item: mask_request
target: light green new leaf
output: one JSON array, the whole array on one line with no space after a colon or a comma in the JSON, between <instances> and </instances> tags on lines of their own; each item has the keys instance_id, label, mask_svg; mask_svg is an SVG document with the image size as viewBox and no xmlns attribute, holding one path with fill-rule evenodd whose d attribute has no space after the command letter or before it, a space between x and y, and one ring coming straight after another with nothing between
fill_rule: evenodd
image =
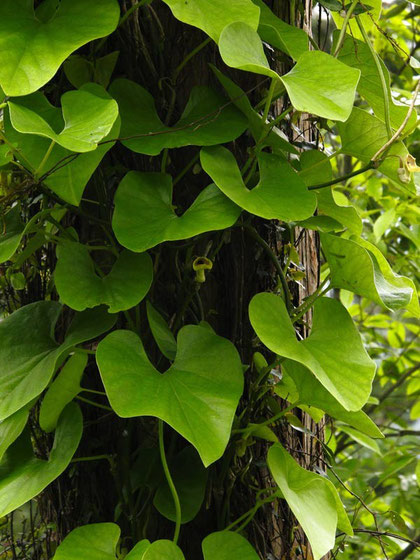
<instances>
[{"instance_id":1,"label":"light green new leaf","mask_svg":"<svg viewBox=\"0 0 420 560\"><path fill-rule=\"evenodd\" d=\"M29 413L29 407L24 407L4 420L0 422L0 463L4 454L12 443L20 436L26 424Z\"/></svg>"},{"instance_id":2,"label":"light green new leaf","mask_svg":"<svg viewBox=\"0 0 420 560\"><path fill-rule=\"evenodd\" d=\"M271 69L267 60L260 37L257 32L245 23L239 22L234 22L224 28L220 36L219 45L220 54L223 60L228 66L242 70L264 75L275 79L279 79L278 73Z\"/></svg>"},{"instance_id":3,"label":"light green new leaf","mask_svg":"<svg viewBox=\"0 0 420 560\"><path fill-rule=\"evenodd\" d=\"M60 344L56 342L54 334L55 326L63 307L55 301L40 301L22 307L0 322L0 420L4 419L23 407L33 399L41 394L48 384L57 366L72 347L87 340L92 339L109 330L115 323L116 317L109 314L102 307L84 312L75 316L68 330L64 341Z\"/></svg>"},{"instance_id":4,"label":"light green new leaf","mask_svg":"<svg viewBox=\"0 0 420 560\"><path fill-rule=\"evenodd\" d=\"M160 374L149 361L139 337L131 331L115 331L107 336L98 346L96 357L101 376L112 407L120 417L155 416L168 423L196 448L206 466L220 458L226 448L234 415L243 387L243 374L239 355L231 342L200 326L185 326L178 333L178 349L175 362L164 375Z\"/></svg>"},{"instance_id":5,"label":"light green new leaf","mask_svg":"<svg viewBox=\"0 0 420 560\"><path fill-rule=\"evenodd\" d=\"M351 525L334 485L326 478L302 468L298 464L280 444L275 444L270 448L267 459L270 470L286 501L302 527L308 539L312 549L314 560L319 560L330 550L334 547L337 526L349 535L353 534Z\"/></svg>"},{"instance_id":6,"label":"light green new leaf","mask_svg":"<svg viewBox=\"0 0 420 560\"><path fill-rule=\"evenodd\" d=\"M150 546L150 541L146 540L148 539L144 539L140 541L139 541L125 558L124 560L143 560L144 556L144 555Z\"/></svg>"},{"instance_id":7,"label":"light green new leaf","mask_svg":"<svg viewBox=\"0 0 420 560\"><path fill-rule=\"evenodd\" d=\"M300 55L307 51L309 47L309 41L308 36L304 30L289 24L278 18L262 0L252 0L261 9L258 32L263 41L270 44L275 48L282 51L291 56L294 60L298 59Z\"/></svg>"},{"instance_id":8,"label":"light green new leaf","mask_svg":"<svg viewBox=\"0 0 420 560\"><path fill-rule=\"evenodd\" d=\"M297 342L295 331L283 301L280 297L270 293L259 293L250 301L249 314L252 326L263 344L278 355L297 361L308 368L322 384L342 405L346 410L353 411L360 410L369 397L376 367L363 346L361 338L348 312L338 300L327 298L319 298L314 305L314 315L312 332L308 339Z\"/></svg>"},{"instance_id":9,"label":"light green new leaf","mask_svg":"<svg viewBox=\"0 0 420 560\"><path fill-rule=\"evenodd\" d=\"M190 238L204 232L225 229L233 225L240 215L241 209L224 196L215 185L210 185L201 192L190 207L180 217L175 213L172 201L172 179L168 174L158 173L145 173L131 171L124 178L119 185L115 195L115 207L112 223L113 230L119 242L125 247L133 251L142 252L163 242Z\"/></svg>"},{"instance_id":10,"label":"light green new leaf","mask_svg":"<svg viewBox=\"0 0 420 560\"><path fill-rule=\"evenodd\" d=\"M119 8L117 0L61 0L56 12L47 20L39 19L34 12L33 3L27 0L3 0L0 4L0 84L7 96L22 96L36 91L52 78L62 63L71 53L90 41L103 37L113 32L119 21Z\"/></svg>"},{"instance_id":11,"label":"light green new leaf","mask_svg":"<svg viewBox=\"0 0 420 560\"><path fill-rule=\"evenodd\" d=\"M41 428L46 432L51 432L56 428L61 412L65 407L81 390L80 382L88 360L87 354L83 354L79 352L71 356L49 388L42 402L39 415L39 423Z\"/></svg>"},{"instance_id":12,"label":"light green new leaf","mask_svg":"<svg viewBox=\"0 0 420 560\"><path fill-rule=\"evenodd\" d=\"M219 37L223 29L228 25L234 22L241 22L245 23L255 30L257 29L259 20L260 10L251 0L236 0L228 2L220 0L179 0L163 0L170 8L173 14L178 20L201 29L215 41L219 42Z\"/></svg>"},{"instance_id":13,"label":"light green new leaf","mask_svg":"<svg viewBox=\"0 0 420 560\"><path fill-rule=\"evenodd\" d=\"M199 456L193 447L188 446L179 453L169 465L169 469L176 489L178 494L181 506L181 523L187 523L195 518L200 509L204 499L208 473L201 461ZM163 516L172 521L176 522L176 514L173 497L165 478L158 488L153 501L154 505Z\"/></svg>"},{"instance_id":14,"label":"light green new leaf","mask_svg":"<svg viewBox=\"0 0 420 560\"><path fill-rule=\"evenodd\" d=\"M115 313L133 307L143 300L150 288L153 278L153 267L151 257L146 253L136 254L126 250L121 252L107 276L99 277L95 270L95 264L90 255L89 247L76 242L64 240L59 244L57 252L58 260L54 274L55 285L61 301L73 309L80 311L103 304L109 305L109 313Z\"/></svg>"},{"instance_id":15,"label":"light green new leaf","mask_svg":"<svg viewBox=\"0 0 420 560\"><path fill-rule=\"evenodd\" d=\"M120 122L118 118L108 136L104 139L105 143L100 145L96 150L80 154L75 154L56 144L53 149L44 168L44 172L49 172L57 166L56 170L45 178L42 182L65 201L75 205L79 204L84 189L87 183L104 156L112 147L115 143L107 141L117 137L119 133ZM12 127L9 116L9 110L5 111L5 134L11 143L17 148L21 155L18 159L25 167L34 172L38 169L51 143L49 139L34 135L19 133ZM24 99L25 106L39 114L54 129L60 130L64 127L61 110L51 105L42 93L36 93ZM95 84L95 88L101 87Z\"/></svg>"},{"instance_id":16,"label":"light green new leaf","mask_svg":"<svg viewBox=\"0 0 420 560\"><path fill-rule=\"evenodd\" d=\"M69 533L59 546L53 558L53 560L90 560L116 560L116 550L120 535L120 529L115 523L98 523L78 527Z\"/></svg>"},{"instance_id":17,"label":"light green new leaf","mask_svg":"<svg viewBox=\"0 0 420 560\"><path fill-rule=\"evenodd\" d=\"M167 540L158 540L151 544L145 551L140 560L186 560L181 550L174 542ZM137 560L134 557L133 560Z\"/></svg>"},{"instance_id":18,"label":"light green new leaf","mask_svg":"<svg viewBox=\"0 0 420 560\"><path fill-rule=\"evenodd\" d=\"M316 197L314 193L308 191L303 181L283 157L273 154L261 152L258 157L260 172L260 180L258 185L251 190L246 187L235 158L229 150L221 146L201 149L200 159L203 168L223 193L240 206L249 212L267 219L276 219L286 221L293 221L305 219L312 215L316 207Z\"/></svg>"},{"instance_id":19,"label":"light green new leaf","mask_svg":"<svg viewBox=\"0 0 420 560\"><path fill-rule=\"evenodd\" d=\"M74 403L70 403L64 410L59 420L55 435L54 444L47 461L39 459L33 455L29 434L24 432L5 454L0 465L0 516L2 517L13 511L37 495L63 472L70 462L79 444L83 429L82 415L78 406Z\"/></svg>"},{"instance_id":20,"label":"light green new leaf","mask_svg":"<svg viewBox=\"0 0 420 560\"><path fill-rule=\"evenodd\" d=\"M177 348L177 346L175 338L168 326L165 320L149 301L147 301L146 308L149 325L154 339L161 353L167 358L172 361L175 359Z\"/></svg>"},{"instance_id":21,"label":"light green new leaf","mask_svg":"<svg viewBox=\"0 0 420 560\"><path fill-rule=\"evenodd\" d=\"M244 537L237 533L226 531L221 531L219 532L212 533L203 540L202 545L204 560L259 560L259 557L249 542Z\"/></svg>"},{"instance_id":22,"label":"light green new leaf","mask_svg":"<svg viewBox=\"0 0 420 560\"><path fill-rule=\"evenodd\" d=\"M40 136L48 138L70 151L77 152L88 152L96 149L100 141L109 134L118 116L118 107L117 102L109 97L99 85L91 83L83 85L81 89L65 92L61 98L63 127L60 132L56 132L46 119L31 108L32 96L15 99L8 102L11 124L20 133Z\"/></svg>"},{"instance_id":23,"label":"light green new leaf","mask_svg":"<svg viewBox=\"0 0 420 560\"><path fill-rule=\"evenodd\" d=\"M13 160L13 155L10 147L6 144L0 144L0 167L2 167L6 165L11 161Z\"/></svg>"},{"instance_id":24,"label":"light green new leaf","mask_svg":"<svg viewBox=\"0 0 420 560\"><path fill-rule=\"evenodd\" d=\"M7 261L12 257L18 248L23 235L25 226L21 218L21 213L20 206L16 205L9 211L3 215L0 214L0 224L4 224L0 232L0 263Z\"/></svg>"},{"instance_id":25,"label":"light green new leaf","mask_svg":"<svg viewBox=\"0 0 420 560\"><path fill-rule=\"evenodd\" d=\"M340 225L345 227L353 233L360 235L362 231L362 221L355 208L350 205L341 205L336 202L333 191L331 187L326 187L315 191L318 203L317 216L310 218L303 223L303 227L315 227L323 231L325 217L334 220L330 224L330 230L339 231L343 229ZM331 181L333 177L332 168L329 158L326 154L317 150L310 150L302 153L300 158L301 170L299 174L307 186L311 186L324 183Z\"/></svg>"},{"instance_id":26,"label":"light green new leaf","mask_svg":"<svg viewBox=\"0 0 420 560\"><path fill-rule=\"evenodd\" d=\"M384 103L382 86L377 67L371 52L368 46L365 42L346 35L344 43L338 55L338 59L349 66L357 68L361 71L361 76L357 89L360 94L372 108L377 117L384 121ZM396 130L402 123L406 116L408 111L408 107L395 104L392 97L390 87L390 77L389 72L385 64L381 61L382 70L385 76L387 87L387 94L389 102L391 126ZM405 129L405 133L411 130L416 126L417 116L415 110L411 115ZM335 32L336 37L339 32Z\"/></svg>"},{"instance_id":27,"label":"light green new leaf","mask_svg":"<svg viewBox=\"0 0 420 560\"><path fill-rule=\"evenodd\" d=\"M359 17L366 31L375 30L375 23L378 21L381 14L382 6L382 0L369 0L368 6L372 8L368 13L362 13ZM355 38L361 39L362 35L355 18L350 18L347 24L347 31ZM337 12L332 12L333 19L338 29L341 29L345 21L344 17ZM349 2L345 2L347 9L349 6Z\"/></svg>"},{"instance_id":28,"label":"light green new leaf","mask_svg":"<svg viewBox=\"0 0 420 560\"><path fill-rule=\"evenodd\" d=\"M213 145L230 141L235 139L243 133L247 125L246 120L241 113L231 104L227 104L224 97L209 88L203 86L193 87L189 100L179 121L171 127L164 125L157 113L153 96L145 89L136 83L126 79L118 79L111 84L110 93L118 102L122 122L121 131L122 143L134 152L157 156L165 148L176 148L192 145Z\"/></svg>"},{"instance_id":29,"label":"light green new leaf","mask_svg":"<svg viewBox=\"0 0 420 560\"><path fill-rule=\"evenodd\" d=\"M395 275L385 258L375 246L361 238L347 239L327 234L321 234L321 240L322 246L331 272L332 286L350 291L356 294L367 298L393 311L403 308L410 310L413 314L418 314L418 301L416 289L413 281L406 277Z\"/></svg>"},{"instance_id":30,"label":"light green new leaf","mask_svg":"<svg viewBox=\"0 0 420 560\"><path fill-rule=\"evenodd\" d=\"M346 123L339 123L338 127L342 143L342 152L352 156L367 164L376 153L388 140L388 136L385 124L378 118L362 109L355 107ZM378 168L384 175L388 177L404 190L415 193L415 187L412 179L407 182L401 181L398 171L405 161L408 155L408 150L402 142L395 142L387 152L387 157Z\"/></svg>"},{"instance_id":31,"label":"light green new leaf","mask_svg":"<svg viewBox=\"0 0 420 560\"><path fill-rule=\"evenodd\" d=\"M377 454L382 455L381 451L377 442L373 439L367 435L359 431L348 426L337 426L340 431L348 435L356 442Z\"/></svg>"},{"instance_id":32,"label":"light green new leaf","mask_svg":"<svg viewBox=\"0 0 420 560\"><path fill-rule=\"evenodd\" d=\"M297 402L300 404L307 405L321 409L330 416L336 419L351 425L371 437L376 438L382 438L383 434L369 417L362 411L347 411L323 386L307 368L297 362L291 360L287 360L281 364L283 375L281 383L275 387L276 393L293 403Z\"/></svg>"},{"instance_id":33,"label":"light green new leaf","mask_svg":"<svg viewBox=\"0 0 420 560\"><path fill-rule=\"evenodd\" d=\"M339 121L346 121L352 110L356 89L360 75L360 70L347 66L328 54L321 51L308 51L299 57L297 63L292 70L281 78L287 90L292 104L297 110L320 116L329 119Z\"/></svg>"}]
</instances>

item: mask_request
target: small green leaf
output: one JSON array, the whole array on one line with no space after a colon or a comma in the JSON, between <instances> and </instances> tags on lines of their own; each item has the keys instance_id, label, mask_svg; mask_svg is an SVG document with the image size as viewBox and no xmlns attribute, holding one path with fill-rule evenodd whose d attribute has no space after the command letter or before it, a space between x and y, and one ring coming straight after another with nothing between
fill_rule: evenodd
<instances>
[{"instance_id":1,"label":"small green leaf","mask_svg":"<svg viewBox=\"0 0 420 560\"><path fill-rule=\"evenodd\" d=\"M15 273L11 273L10 276L10 282L13 289L18 291L24 289L26 285L26 280L24 274L21 272L17 272Z\"/></svg>"},{"instance_id":2,"label":"small green leaf","mask_svg":"<svg viewBox=\"0 0 420 560\"><path fill-rule=\"evenodd\" d=\"M219 42L219 37L223 29L228 25L234 22L241 22L245 23L255 30L257 29L260 11L250 0L236 0L233 2L226 2L223 0L187 0L164 0L171 10L175 18L183 22L201 29L215 41Z\"/></svg>"},{"instance_id":3,"label":"small green leaf","mask_svg":"<svg viewBox=\"0 0 420 560\"><path fill-rule=\"evenodd\" d=\"M227 104L224 97L207 87L199 86L193 88L187 105L179 121L171 127L164 125L157 114L154 99L148 91L136 83L126 79L118 79L111 84L110 93L118 102L122 124L121 129L122 143L134 152L157 156L165 148L176 148L192 145L213 145L230 141L235 139L243 133L247 125L246 120L240 112L231 104Z\"/></svg>"},{"instance_id":4,"label":"small green leaf","mask_svg":"<svg viewBox=\"0 0 420 560\"><path fill-rule=\"evenodd\" d=\"M221 531L219 532L212 533L203 540L202 545L204 560L258 560L259 557L249 542L242 536L238 533L226 531Z\"/></svg>"},{"instance_id":5,"label":"small green leaf","mask_svg":"<svg viewBox=\"0 0 420 560\"><path fill-rule=\"evenodd\" d=\"M161 173L143 173L132 171L127 174L119 185L115 197L115 208L112 223L113 230L119 242L125 247L133 251L142 252L163 242L190 238L204 232L228 228L234 224L239 216L241 210L219 191L215 185L210 185L201 192L190 207L179 217L175 212L172 203L172 180L169 175Z\"/></svg>"},{"instance_id":6,"label":"small green leaf","mask_svg":"<svg viewBox=\"0 0 420 560\"><path fill-rule=\"evenodd\" d=\"M36 17L32 3L27 0L2 0L0 7L0 84L7 96L23 96L36 91L52 78L62 63L71 53L90 41L103 37L113 32L119 22L119 9L117 0L91 0L87 3L83 0L61 0L59 7L51 19L45 21ZM13 36L13 49L9 42Z\"/></svg>"},{"instance_id":7,"label":"small green leaf","mask_svg":"<svg viewBox=\"0 0 420 560\"><path fill-rule=\"evenodd\" d=\"M21 434L26 424L29 413L29 407L24 407L4 420L0 422L0 462L8 448Z\"/></svg>"},{"instance_id":8,"label":"small green leaf","mask_svg":"<svg viewBox=\"0 0 420 560\"><path fill-rule=\"evenodd\" d=\"M112 407L120 417L155 416L168 423L197 449L206 467L222 455L228 442L234 415L243 388L243 375L239 355L231 342L200 326L185 326L178 333L178 351L174 363L164 375L158 372L150 362L138 336L130 331L114 331L98 344L96 358L103 382Z\"/></svg>"},{"instance_id":9,"label":"small green leaf","mask_svg":"<svg viewBox=\"0 0 420 560\"><path fill-rule=\"evenodd\" d=\"M65 407L81 390L80 382L88 360L87 354L77 353L71 356L63 367L59 374L49 388L42 402L39 415L39 423L41 428L46 432L51 432L56 428L61 412Z\"/></svg>"},{"instance_id":10,"label":"small green leaf","mask_svg":"<svg viewBox=\"0 0 420 560\"><path fill-rule=\"evenodd\" d=\"M378 444L375 440L355 429L351 427L347 426L337 426L340 431L345 433L351 437L355 441L364 447L371 450L379 455L382 455Z\"/></svg>"},{"instance_id":11,"label":"small green leaf","mask_svg":"<svg viewBox=\"0 0 420 560\"><path fill-rule=\"evenodd\" d=\"M319 298L314 305L314 315L312 332L308 338L298 343L294 328L282 299L274 294L260 293L252 299L249 308L249 314L252 326L263 344L278 355L292 359L307 367L330 393L338 400L347 411L358 411L365 404L370 394L372 382L376 368L375 364L369 357L362 343L361 338L349 314L339 301L328 298Z\"/></svg>"},{"instance_id":12,"label":"small green leaf","mask_svg":"<svg viewBox=\"0 0 420 560\"><path fill-rule=\"evenodd\" d=\"M168 326L165 320L149 301L147 303L147 315L150 328L159 349L165 357L172 361L175 359L177 348L177 346L175 338Z\"/></svg>"},{"instance_id":13,"label":"small green leaf","mask_svg":"<svg viewBox=\"0 0 420 560\"><path fill-rule=\"evenodd\" d=\"M95 273L95 264L90 255L89 248L79 243L64 240L59 244L57 252L58 260L54 274L56 288L63 303L78 311L104 304L108 305L110 314L135 307L146 295L150 288L153 278L153 268L152 261L147 253L136 254L126 250L121 252L108 275L101 278Z\"/></svg>"},{"instance_id":14,"label":"small green leaf","mask_svg":"<svg viewBox=\"0 0 420 560\"><path fill-rule=\"evenodd\" d=\"M174 542L167 540L158 540L153 543L145 550L144 554L141 558L141 560L186 560L181 550ZM137 560L134 557L133 560Z\"/></svg>"},{"instance_id":15,"label":"small green leaf","mask_svg":"<svg viewBox=\"0 0 420 560\"><path fill-rule=\"evenodd\" d=\"M257 186L250 190L245 184L234 156L229 150L221 146L201 149L200 157L202 166L221 191L239 206L251 213L269 219L291 221L304 219L312 215L316 206L316 195L308 191L303 181L283 157L263 152L259 154L258 159L260 170L260 180Z\"/></svg>"},{"instance_id":16,"label":"small green leaf","mask_svg":"<svg viewBox=\"0 0 420 560\"><path fill-rule=\"evenodd\" d=\"M351 114L356 90L360 75L360 70L349 67L328 54L321 51L308 51L299 57L297 63L290 72L281 78L286 88L293 106L298 110L336 121L346 121Z\"/></svg>"},{"instance_id":17,"label":"small green leaf","mask_svg":"<svg viewBox=\"0 0 420 560\"><path fill-rule=\"evenodd\" d=\"M118 526L112 523L98 523L78 527L69 533L59 546L53 558L53 560L90 560L116 560L116 550L120 535L120 530Z\"/></svg>"},{"instance_id":18,"label":"small green leaf","mask_svg":"<svg viewBox=\"0 0 420 560\"><path fill-rule=\"evenodd\" d=\"M188 446L179 453L169 465L169 469L175 485L179 498L181 506L181 523L187 523L195 518L200 509L204 499L208 473L206 469L204 468L199 456L193 447ZM176 513L173 498L166 480L166 478L158 488L153 501L154 505L163 516L172 521L176 522Z\"/></svg>"},{"instance_id":19,"label":"small green leaf","mask_svg":"<svg viewBox=\"0 0 420 560\"><path fill-rule=\"evenodd\" d=\"M76 403L69 403L60 417L55 435L54 443L47 462L33 456L29 433L24 432L8 450L4 456L0 468L0 516L2 517L13 511L37 495L66 469L79 445L83 429L82 415Z\"/></svg>"},{"instance_id":20,"label":"small green leaf","mask_svg":"<svg viewBox=\"0 0 420 560\"><path fill-rule=\"evenodd\" d=\"M280 444L274 444L268 452L268 463L270 470L286 501L302 527L311 545L314 559L319 560L334 546L337 526L347 534L352 535L352 529L346 513L334 485L326 478L314 473L310 472L299 466Z\"/></svg>"},{"instance_id":21,"label":"small green leaf","mask_svg":"<svg viewBox=\"0 0 420 560\"><path fill-rule=\"evenodd\" d=\"M21 218L21 212L19 204L15 206L5 214L0 214L0 263L7 261L14 255L20 244L24 231L25 226L24 225Z\"/></svg>"},{"instance_id":22,"label":"small green leaf","mask_svg":"<svg viewBox=\"0 0 420 560\"><path fill-rule=\"evenodd\" d=\"M100 141L109 134L118 116L118 107L117 102L109 97L99 85L91 83L83 85L81 89L67 92L61 97L63 126L62 131L57 133L45 118L30 108L31 102L31 95L29 99L29 108L26 104L27 97L19 98L9 102L10 119L13 127L20 133L40 136L48 138L70 151L77 152L88 152L96 149Z\"/></svg>"},{"instance_id":23,"label":"small green leaf","mask_svg":"<svg viewBox=\"0 0 420 560\"><path fill-rule=\"evenodd\" d=\"M115 323L116 317L109 314L102 308L93 309L76 315L67 331L66 337L61 344L57 343L54 337L54 329L63 307L55 301L40 301L22 307L0 322L0 420L4 419L23 407L33 399L41 394L48 384L57 366L72 347L87 340L92 339L109 330Z\"/></svg>"}]
</instances>

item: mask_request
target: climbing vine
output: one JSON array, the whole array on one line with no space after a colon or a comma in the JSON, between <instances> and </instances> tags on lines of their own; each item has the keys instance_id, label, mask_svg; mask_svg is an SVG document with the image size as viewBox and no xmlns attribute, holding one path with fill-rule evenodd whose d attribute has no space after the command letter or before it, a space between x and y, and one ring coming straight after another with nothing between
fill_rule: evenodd
<instances>
[{"instance_id":1,"label":"climbing vine","mask_svg":"<svg viewBox=\"0 0 420 560\"><path fill-rule=\"evenodd\" d=\"M367 450L380 455L383 438L396 426L376 425L371 414L382 402L371 394L376 372L382 385L413 377L409 394L419 394L415 341L419 308L411 255L418 244L418 213L413 206L418 168L409 147L418 145L416 61L380 26L381 2L322 0L312 9L336 28L329 43L295 24L310 7L290 1L289 15L273 11L263 0L150 0L128 3L115 0L2 0L0 7L0 165L1 185L0 280L3 315L0 325L0 514L8 528L27 503L42 511L42 498L62 480L77 480L83 467L86 478L99 462L115 484L105 511L94 511L60 543L34 544L31 557L12 538L5 557L73 559L184 560L191 545L183 541L184 525L195 521L204 560L258 560L265 551L260 539L246 532L260 515L281 517L285 503L311 546L311 557L303 544L294 557L322 558L330 551L346 554L362 530L357 520L364 514L372 516L380 553L387 557L388 535L377 526L377 514L342 479L351 481ZM322 267L318 287L300 299L298 287L306 272L297 249L303 233L315 231ZM193 43L169 74L160 74L156 62L164 58L165 33L172 27L191 35ZM304 464L279 433L281 425L315 439L321 451L315 462ZM128 26L134 25L144 69L133 71L118 50ZM395 80L379 55L391 46L404 78L404 88ZM252 497L247 509L229 502L237 485L246 484ZM407 443L400 467L415 470L415 450ZM415 512L392 512L400 528L415 519ZM326 432L325 440L301 422L306 414ZM269 472L270 484L263 485L254 473L256 466ZM358 462L344 451L357 443L363 448ZM201 82L192 66L204 63L208 78ZM210 532L200 520L203 508L211 512ZM298 126L311 122L312 138L304 137ZM398 471L379 473L374 489ZM252 245L252 259L244 271L245 250ZM386 354L384 335L395 352ZM419 417L418 404L413 406L412 419Z\"/></svg>"}]
</instances>

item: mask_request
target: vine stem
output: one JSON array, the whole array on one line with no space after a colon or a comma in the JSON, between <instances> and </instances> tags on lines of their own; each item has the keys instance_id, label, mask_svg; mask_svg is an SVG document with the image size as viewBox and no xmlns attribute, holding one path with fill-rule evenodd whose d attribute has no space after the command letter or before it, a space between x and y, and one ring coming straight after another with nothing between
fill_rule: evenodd
<instances>
[{"instance_id":1,"label":"vine stem","mask_svg":"<svg viewBox=\"0 0 420 560\"><path fill-rule=\"evenodd\" d=\"M177 79L180 72L191 59L206 46L210 43L212 39L208 37L190 52L178 66L175 70L172 79L173 83L175 83Z\"/></svg>"},{"instance_id":2,"label":"vine stem","mask_svg":"<svg viewBox=\"0 0 420 560\"><path fill-rule=\"evenodd\" d=\"M265 124L267 120L270 107L273 99L275 87L277 80L276 78L272 78L267 95L262 119L264 124Z\"/></svg>"},{"instance_id":3,"label":"vine stem","mask_svg":"<svg viewBox=\"0 0 420 560\"><path fill-rule=\"evenodd\" d=\"M386 128L387 129L388 139L391 139L393 134L391 125L390 116L390 108L388 92L385 77L381 63L377 54L375 51L367 33L359 16L356 16L355 18L364 40L366 43L370 51L376 65L380 80L383 94L384 104L384 116Z\"/></svg>"},{"instance_id":4,"label":"vine stem","mask_svg":"<svg viewBox=\"0 0 420 560\"><path fill-rule=\"evenodd\" d=\"M345 16L342 28L341 28L336 48L334 52L334 57L337 57L341 49L345 39L345 36L348 24L351 17L356 7L359 2L359 0L353 0L353 1Z\"/></svg>"},{"instance_id":5,"label":"vine stem","mask_svg":"<svg viewBox=\"0 0 420 560\"><path fill-rule=\"evenodd\" d=\"M55 141L51 139L51 142L39 166L36 170L34 175L36 178L40 176L42 171L46 164L48 160L55 145Z\"/></svg>"},{"instance_id":6,"label":"vine stem","mask_svg":"<svg viewBox=\"0 0 420 560\"><path fill-rule=\"evenodd\" d=\"M163 425L163 421L160 419L158 419L158 424L159 444L160 454L162 465L167 482L174 501L176 520L175 524L175 528L173 540L174 543L177 544L179 536L181 524L181 507L179 497L177 491L170 473L166 457L164 444Z\"/></svg>"},{"instance_id":7,"label":"vine stem","mask_svg":"<svg viewBox=\"0 0 420 560\"><path fill-rule=\"evenodd\" d=\"M137 10L142 6L146 4L148 0L141 0L135 4L130 8L127 11L120 19L118 26L119 27L125 23L125 22L131 15L133 13Z\"/></svg>"},{"instance_id":8,"label":"vine stem","mask_svg":"<svg viewBox=\"0 0 420 560\"><path fill-rule=\"evenodd\" d=\"M308 190L316 190L328 187L342 182L353 177L363 173L369 170L377 167L377 161L372 159L367 165L361 168L346 175L339 177L327 182L308 186Z\"/></svg>"}]
</instances>

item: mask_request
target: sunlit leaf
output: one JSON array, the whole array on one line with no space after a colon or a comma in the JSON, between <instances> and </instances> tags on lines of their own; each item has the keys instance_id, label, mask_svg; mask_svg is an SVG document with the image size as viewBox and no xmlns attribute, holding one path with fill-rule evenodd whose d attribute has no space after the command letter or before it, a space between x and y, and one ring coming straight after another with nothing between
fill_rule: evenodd
<instances>
[{"instance_id":1,"label":"sunlit leaf","mask_svg":"<svg viewBox=\"0 0 420 560\"><path fill-rule=\"evenodd\" d=\"M258 560L259 557L249 542L242 536L238 533L227 531L219 531L221 532L212 533L203 540L202 545L204 560Z\"/></svg>"}]
</instances>

